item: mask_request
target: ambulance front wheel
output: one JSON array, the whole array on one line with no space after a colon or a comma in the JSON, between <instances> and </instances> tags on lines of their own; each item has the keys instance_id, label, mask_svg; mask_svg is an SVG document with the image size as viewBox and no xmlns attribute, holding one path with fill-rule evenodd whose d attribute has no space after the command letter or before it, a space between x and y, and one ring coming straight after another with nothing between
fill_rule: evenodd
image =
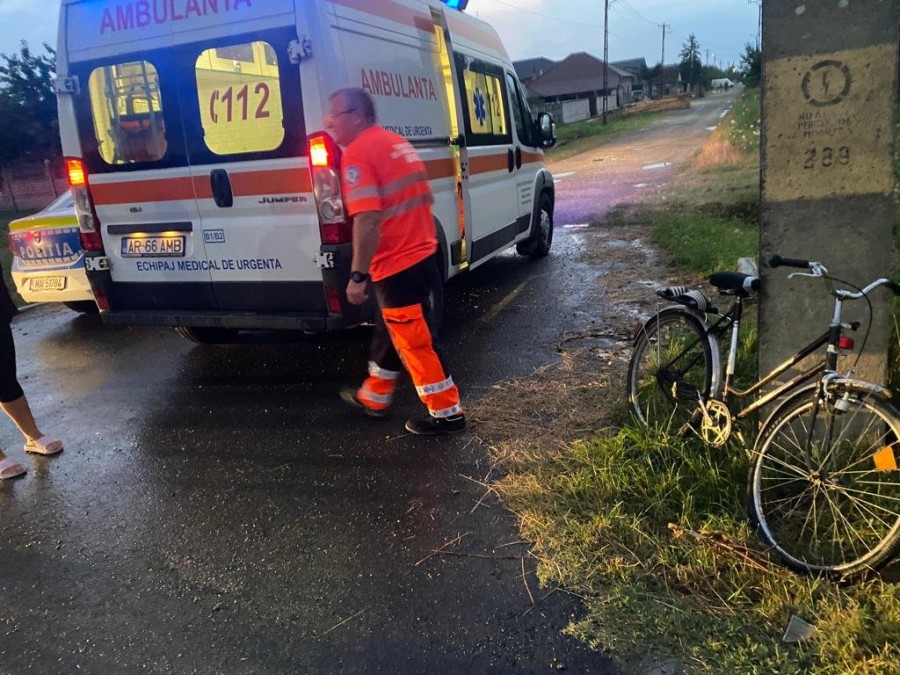
<instances>
[{"instance_id":1,"label":"ambulance front wheel","mask_svg":"<svg viewBox=\"0 0 900 675\"><path fill-rule=\"evenodd\" d=\"M543 258L548 255L551 247L553 235L553 210L552 201L545 191L540 197L537 221L533 224L531 236L526 240L517 244L517 252L521 255L526 255L533 259Z\"/></svg>"},{"instance_id":2,"label":"ambulance front wheel","mask_svg":"<svg viewBox=\"0 0 900 675\"><path fill-rule=\"evenodd\" d=\"M238 333L238 329L207 327L185 327L181 326L175 328L176 332L187 340L197 343L204 344L226 344L232 341Z\"/></svg>"}]
</instances>

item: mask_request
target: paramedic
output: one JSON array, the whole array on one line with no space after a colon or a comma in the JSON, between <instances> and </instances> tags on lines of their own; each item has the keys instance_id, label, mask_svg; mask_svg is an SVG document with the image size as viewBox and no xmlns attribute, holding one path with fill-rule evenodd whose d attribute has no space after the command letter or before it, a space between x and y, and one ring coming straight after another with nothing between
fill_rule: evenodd
<instances>
[{"instance_id":1,"label":"paramedic","mask_svg":"<svg viewBox=\"0 0 900 675\"><path fill-rule=\"evenodd\" d=\"M375 331L370 349L369 376L358 390L342 390L342 399L375 417L384 417L391 403L397 379L404 364L429 414L425 418L407 420L406 429L414 434L437 435L464 431L466 424L457 387L446 372L434 348L428 318L430 293L442 281L433 257L438 247L431 207L433 200L424 164L410 144L402 137L375 124L374 102L365 90L353 88L336 91L329 99L326 127L337 143L345 148L341 165L343 189L348 215L353 218L352 276L346 291L348 302L361 306L368 298L368 282L372 282L378 307Z\"/></svg>"},{"instance_id":2,"label":"paramedic","mask_svg":"<svg viewBox=\"0 0 900 675\"><path fill-rule=\"evenodd\" d=\"M0 407L10 418L21 432L25 440L24 448L26 452L45 455L53 455L62 451L63 445L61 441L44 435L38 428L22 389L17 380L16 367L16 355L10 323L17 310L10 297L0 269ZM27 471L24 467L10 458L0 449L0 480L21 476Z\"/></svg>"}]
</instances>

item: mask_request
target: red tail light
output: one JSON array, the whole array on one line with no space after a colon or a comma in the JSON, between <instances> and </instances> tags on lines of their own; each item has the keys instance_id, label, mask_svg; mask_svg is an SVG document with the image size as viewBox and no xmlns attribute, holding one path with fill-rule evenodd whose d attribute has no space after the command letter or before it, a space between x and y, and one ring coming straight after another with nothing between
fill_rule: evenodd
<instances>
[{"instance_id":1,"label":"red tail light","mask_svg":"<svg viewBox=\"0 0 900 675\"><path fill-rule=\"evenodd\" d=\"M88 174L82 160L78 158L66 158L66 167L70 190L73 196L75 213L79 224L81 244L85 250L96 251L103 251L102 239L99 229L99 223L88 185Z\"/></svg>"},{"instance_id":2,"label":"red tail light","mask_svg":"<svg viewBox=\"0 0 900 675\"><path fill-rule=\"evenodd\" d=\"M838 341L838 348L842 350L850 350L854 349L855 345L853 338L849 337L841 337Z\"/></svg>"},{"instance_id":3,"label":"red tail light","mask_svg":"<svg viewBox=\"0 0 900 675\"><path fill-rule=\"evenodd\" d=\"M73 158L66 159L67 176L70 187L80 187L86 185L86 174L82 160Z\"/></svg>"},{"instance_id":4,"label":"red tail light","mask_svg":"<svg viewBox=\"0 0 900 675\"><path fill-rule=\"evenodd\" d=\"M342 194L340 174L341 151L328 134L318 133L308 137L310 166L314 194L319 216L321 240L323 244L338 244L352 242L352 225L347 218Z\"/></svg>"},{"instance_id":5,"label":"red tail light","mask_svg":"<svg viewBox=\"0 0 900 675\"><path fill-rule=\"evenodd\" d=\"M94 297L99 309L102 311L109 311L109 306L108 300L102 289L98 287L93 287L92 290Z\"/></svg>"},{"instance_id":6,"label":"red tail light","mask_svg":"<svg viewBox=\"0 0 900 675\"><path fill-rule=\"evenodd\" d=\"M333 314L342 314L342 301L340 289L335 286L329 285L325 287L327 307L329 312Z\"/></svg>"}]
</instances>

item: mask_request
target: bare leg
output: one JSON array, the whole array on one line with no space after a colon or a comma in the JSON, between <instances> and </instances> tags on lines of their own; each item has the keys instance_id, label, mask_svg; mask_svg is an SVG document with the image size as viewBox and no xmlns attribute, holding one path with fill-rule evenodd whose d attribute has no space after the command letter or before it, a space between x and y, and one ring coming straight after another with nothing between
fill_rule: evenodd
<instances>
[{"instance_id":1,"label":"bare leg","mask_svg":"<svg viewBox=\"0 0 900 675\"><path fill-rule=\"evenodd\" d=\"M24 395L19 398L7 403L0 403L0 407L12 420L16 425L27 441L35 441L43 436L42 432L38 428L25 396Z\"/></svg>"}]
</instances>

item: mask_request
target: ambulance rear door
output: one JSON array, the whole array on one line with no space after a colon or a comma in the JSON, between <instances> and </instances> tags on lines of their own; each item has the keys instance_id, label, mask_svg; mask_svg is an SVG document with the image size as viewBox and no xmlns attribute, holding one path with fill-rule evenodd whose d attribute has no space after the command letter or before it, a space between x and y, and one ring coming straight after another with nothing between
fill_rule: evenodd
<instances>
[{"instance_id":1,"label":"ambulance rear door","mask_svg":"<svg viewBox=\"0 0 900 675\"><path fill-rule=\"evenodd\" d=\"M241 23L228 27L236 34L179 48L184 67L190 71L191 86L185 91L183 105L192 173L202 222L202 235L209 259L209 269L220 311L326 312L319 258L320 238L317 213L310 180L299 68L288 55L297 38L293 13L284 12L285 26L243 33ZM281 0L287 10L292 3Z\"/></svg>"},{"instance_id":2,"label":"ambulance rear door","mask_svg":"<svg viewBox=\"0 0 900 675\"><path fill-rule=\"evenodd\" d=\"M74 97L78 136L113 281L108 298L112 311L172 309L205 310L215 306L197 202L192 179L180 101L183 80L172 50L165 47L138 52L125 52L126 45L109 51L109 55L89 60L70 60L69 74L82 84ZM75 5L72 9L85 10L85 17L73 11L69 43L78 45L79 26L100 21L91 15L100 5L88 3ZM84 49L71 49L75 55L96 53L86 45Z\"/></svg>"}]
</instances>

